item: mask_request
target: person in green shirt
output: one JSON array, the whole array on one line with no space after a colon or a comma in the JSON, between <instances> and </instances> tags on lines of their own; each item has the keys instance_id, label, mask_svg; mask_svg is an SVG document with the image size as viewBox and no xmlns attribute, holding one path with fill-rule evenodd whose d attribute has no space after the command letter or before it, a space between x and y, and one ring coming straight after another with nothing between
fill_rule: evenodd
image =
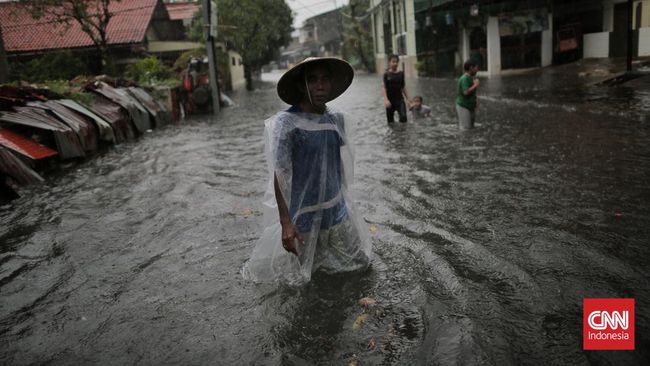
<instances>
[{"instance_id":1,"label":"person in green shirt","mask_svg":"<svg viewBox=\"0 0 650 366\"><path fill-rule=\"evenodd\" d=\"M480 84L480 82L476 75L478 71L478 66L476 62L472 60L469 60L464 63L464 73L458 80L456 104L456 108L458 116L460 129L469 129L473 128L475 119L476 97L476 91Z\"/></svg>"}]
</instances>

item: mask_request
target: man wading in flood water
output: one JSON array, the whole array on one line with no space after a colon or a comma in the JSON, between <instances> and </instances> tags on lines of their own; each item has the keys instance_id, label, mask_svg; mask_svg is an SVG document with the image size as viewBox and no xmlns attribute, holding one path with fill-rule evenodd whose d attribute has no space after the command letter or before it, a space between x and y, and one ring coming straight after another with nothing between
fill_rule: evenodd
<instances>
[{"instance_id":1,"label":"man wading in flood water","mask_svg":"<svg viewBox=\"0 0 650 366\"><path fill-rule=\"evenodd\" d=\"M264 230L242 272L245 278L258 282L279 281L294 285L304 284L310 280L312 273L319 271L330 273L346 272L366 269L370 264L371 246L360 216L356 211L348 190L353 178L353 155L349 135L350 124L343 114L330 109L326 104L343 93L352 82L354 71L348 63L336 58L308 58L286 72L277 84L278 97L292 106L265 121L265 150L269 171L269 178L264 200Z\"/></svg>"}]
</instances>

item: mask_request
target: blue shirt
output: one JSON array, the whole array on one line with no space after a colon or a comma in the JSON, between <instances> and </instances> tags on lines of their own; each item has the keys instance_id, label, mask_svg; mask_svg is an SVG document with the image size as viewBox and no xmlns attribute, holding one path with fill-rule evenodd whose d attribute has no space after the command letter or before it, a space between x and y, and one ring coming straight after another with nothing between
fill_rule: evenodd
<instances>
[{"instance_id":1,"label":"blue shirt","mask_svg":"<svg viewBox=\"0 0 650 366\"><path fill-rule=\"evenodd\" d=\"M307 129L297 127L280 132L276 161L276 166L286 166L291 163L292 186L289 212L299 231L304 233L310 231L316 220L320 217L320 230L326 229L343 221L347 216L347 212L341 189L343 178L342 164L340 154L340 147L345 144L339 133L334 129L321 128ZM331 124L343 131L343 116L326 112L318 118L316 114L310 124ZM292 113L303 113L299 106L293 106L286 111ZM329 202L326 208L309 211L313 208ZM281 129L289 124L281 121Z\"/></svg>"}]
</instances>

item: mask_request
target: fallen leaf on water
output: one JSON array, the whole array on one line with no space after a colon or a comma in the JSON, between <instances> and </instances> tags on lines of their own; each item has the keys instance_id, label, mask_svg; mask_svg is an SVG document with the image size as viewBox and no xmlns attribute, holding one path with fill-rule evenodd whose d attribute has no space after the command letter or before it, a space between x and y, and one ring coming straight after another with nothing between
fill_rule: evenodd
<instances>
[{"instance_id":1,"label":"fallen leaf on water","mask_svg":"<svg viewBox=\"0 0 650 366\"><path fill-rule=\"evenodd\" d=\"M353 354L352 358L348 364L348 366L358 366L359 364L359 362L356 354Z\"/></svg>"},{"instance_id":2,"label":"fallen leaf on water","mask_svg":"<svg viewBox=\"0 0 650 366\"><path fill-rule=\"evenodd\" d=\"M374 298L367 297L363 297L365 298L362 298L358 301L359 305L366 307L372 305L376 303L376 300L372 299Z\"/></svg>"},{"instance_id":3,"label":"fallen leaf on water","mask_svg":"<svg viewBox=\"0 0 650 366\"><path fill-rule=\"evenodd\" d=\"M252 209L244 209L241 213L241 215L245 217L249 217L253 215L254 213Z\"/></svg>"},{"instance_id":4,"label":"fallen leaf on water","mask_svg":"<svg viewBox=\"0 0 650 366\"><path fill-rule=\"evenodd\" d=\"M369 315L365 313L359 315L353 324L353 329L358 330L356 329L360 329L367 320Z\"/></svg>"},{"instance_id":5,"label":"fallen leaf on water","mask_svg":"<svg viewBox=\"0 0 650 366\"><path fill-rule=\"evenodd\" d=\"M368 349L374 350L376 347L376 343L374 339L375 338L372 338L369 343L368 345Z\"/></svg>"},{"instance_id":6,"label":"fallen leaf on water","mask_svg":"<svg viewBox=\"0 0 650 366\"><path fill-rule=\"evenodd\" d=\"M376 225L372 225L369 227L369 231L374 234L375 233L379 230L378 229Z\"/></svg>"}]
</instances>

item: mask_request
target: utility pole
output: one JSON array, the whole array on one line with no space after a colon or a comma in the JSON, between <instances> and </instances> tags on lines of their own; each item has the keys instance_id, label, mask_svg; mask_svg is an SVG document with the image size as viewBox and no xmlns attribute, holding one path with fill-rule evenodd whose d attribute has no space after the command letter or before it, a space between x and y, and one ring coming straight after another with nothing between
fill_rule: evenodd
<instances>
[{"instance_id":1,"label":"utility pole","mask_svg":"<svg viewBox=\"0 0 650 366\"><path fill-rule=\"evenodd\" d=\"M632 71L633 46L633 0L628 0L627 4L628 22L627 46L627 71L628 73Z\"/></svg>"},{"instance_id":2,"label":"utility pole","mask_svg":"<svg viewBox=\"0 0 650 366\"><path fill-rule=\"evenodd\" d=\"M216 23L216 4L212 4L212 0L202 0L202 4L204 17L204 23L206 42L206 47L208 56L209 68L209 77L213 109L213 115L219 114L220 106L219 102L220 100L218 81L218 76L216 62L214 42L216 35L217 24Z\"/></svg>"},{"instance_id":3,"label":"utility pole","mask_svg":"<svg viewBox=\"0 0 650 366\"><path fill-rule=\"evenodd\" d=\"M0 84L5 83L9 80L9 69L6 52L4 46L2 31L0 27Z\"/></svg>"}]
</instances>

